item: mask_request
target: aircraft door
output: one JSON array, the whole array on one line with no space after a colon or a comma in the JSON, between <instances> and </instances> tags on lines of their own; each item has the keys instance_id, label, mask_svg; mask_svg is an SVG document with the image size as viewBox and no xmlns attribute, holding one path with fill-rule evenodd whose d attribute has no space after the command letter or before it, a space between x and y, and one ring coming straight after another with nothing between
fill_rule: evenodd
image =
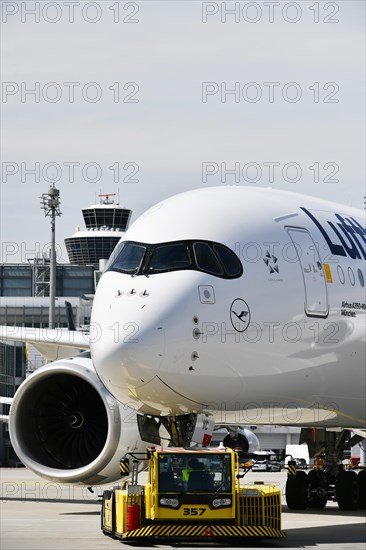
<instances>
[{"instance_id":1,"label":"aircraft door","mask_svg":"<svg viewBox=\"0 0 366 550\"><path fill-rule=\"evenodd\" d=\"M305 311L308 316L326 317L329 310L326 283L323 266L319 254L318 249L310 234L306 229L298 228L287 228L288 233L294 245L301 269L304 283L305 297Z\"/></svg>"}]
</instances>

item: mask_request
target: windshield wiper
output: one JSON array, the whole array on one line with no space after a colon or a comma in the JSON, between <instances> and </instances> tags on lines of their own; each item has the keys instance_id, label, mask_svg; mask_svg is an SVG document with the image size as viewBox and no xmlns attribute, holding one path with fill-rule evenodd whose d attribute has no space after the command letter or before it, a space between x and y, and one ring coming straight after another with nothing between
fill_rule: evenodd
<instances>
[{"instance_id":1,"label":"windshield wiper","mask_svg":"<svg viewBox=\"0 0 366 550\"><path fill-rule=\"evenodd\" d=\"M220 491L221 493L221 489L222 489L225 482L225 480L223 480L220 484L213 496L212 498L215 498Z\"/></svg>"}]
</instances>

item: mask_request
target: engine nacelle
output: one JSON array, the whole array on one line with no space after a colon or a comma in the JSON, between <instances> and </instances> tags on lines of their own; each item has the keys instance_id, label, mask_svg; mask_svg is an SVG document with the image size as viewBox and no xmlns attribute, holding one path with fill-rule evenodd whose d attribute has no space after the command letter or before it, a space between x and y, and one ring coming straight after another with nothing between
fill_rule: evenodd
<instances>
[{"instance_id":1,"label":"engine nacelle","mask_svg":"<svg viewBox=\"0 0 366 550\"><path fill-rule=\"evenodd\" d=\"M119 403L105 388L96 374L88 352L71 359L60 360L39 369L24 381L16 393L9 415L9 429L11 441L16 453L23 464L39 475L49 480L65 483L81 483L89 486L112 482L120 478L119 467L119 459L127 452L142 452L145 447L139 436L135 411Z\"/></svg>"}]
</instances>

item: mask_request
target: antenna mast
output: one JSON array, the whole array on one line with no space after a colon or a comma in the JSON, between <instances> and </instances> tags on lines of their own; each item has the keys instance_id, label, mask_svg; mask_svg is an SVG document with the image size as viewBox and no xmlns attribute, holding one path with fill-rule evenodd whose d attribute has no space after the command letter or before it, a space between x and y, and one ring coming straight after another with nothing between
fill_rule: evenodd
<instances>
[{"instance_id":1,"label":"antenna mast","mask_svg":"<svg viewBox=\"0 0 366 550\"><path fill-rule=\"evenodd\" d=\"M61 216L60 207L60 190L56 188L54 182L49 188L48 192L41 195L41 208L44 210L46 218L48 215L51 219L51 237L50 260L50 276L49 307L49 328L55 328L55 305L56 283L56 260L55 237L56 216Z\"/></svg>"}]
</instances>

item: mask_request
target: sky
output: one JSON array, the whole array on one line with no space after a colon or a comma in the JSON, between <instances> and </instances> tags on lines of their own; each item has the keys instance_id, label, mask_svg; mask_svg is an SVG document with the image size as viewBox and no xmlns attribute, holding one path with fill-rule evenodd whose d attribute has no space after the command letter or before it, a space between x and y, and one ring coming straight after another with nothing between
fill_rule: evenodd
<instances>
[{"instance_id":1,"label":"sky","mask_svg":"<svg viewBox=\"0 0 366 550\"><path fill-rule=\"evenodd\" d=\"M72 235L76 226L84 227L80 209L95 203L98 192L118 194L121 204L133 210L133 220L150 206L176 193L205 186L231 185L271 187L313 195L363 209L365 190L365 7L364 1L283 1L223 2L179 1L65 1L2 1L1 71L2 83L1 115L0 262L22 262L48 250L50 225L40 207L40 195L46 192L53 181L60 190L62 215L57 221L58 261L67 262L63 239Z\"/></svg>"}]
</instances>

